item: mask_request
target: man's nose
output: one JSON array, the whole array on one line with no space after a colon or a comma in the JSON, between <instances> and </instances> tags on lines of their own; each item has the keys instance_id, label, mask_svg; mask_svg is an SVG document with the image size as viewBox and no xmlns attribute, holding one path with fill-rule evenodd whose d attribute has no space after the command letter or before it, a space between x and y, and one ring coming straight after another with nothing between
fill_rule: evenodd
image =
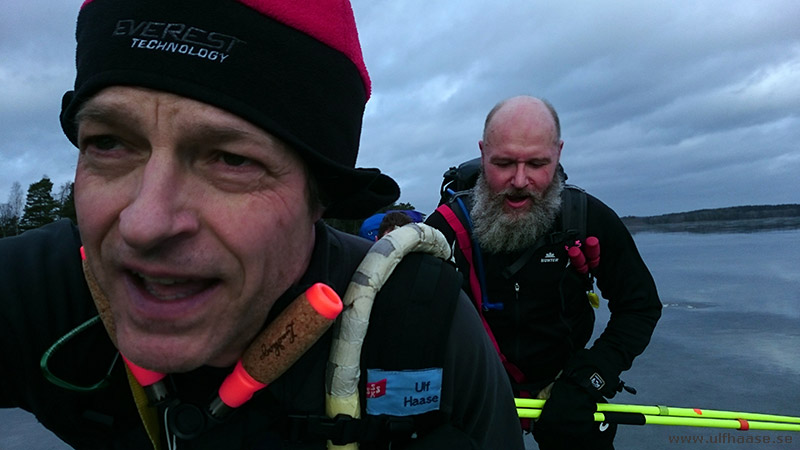
<instances>
[{"instance_id":1,"label":"man's nose","mask_svg":"<svg viewBox=\"0 0 800 450\"><path fill-rule=\"evenodd\" d=\"M512 187L519 189L523 189L529 185L528 178L526 170L526 165L523 163L519 163L515 165L515 169L514 174L512 180Z\"/></svg>"},{"instance_id":2,"label":"man's nose","mask_svg":"<svg viewBox=\"0 0 800 450\"><path fill-rule=\"evenodd\" d=\"M150 250L178 236L188 235L198 230L199 222L195 212L188 207L187 200L191 194L187 175L178 162L167 158L151 158L139 174L138 185L132 194L132 200L121 212L119 218L121 236L128 245L139 250Z\"/></svg>"}]
</instances>

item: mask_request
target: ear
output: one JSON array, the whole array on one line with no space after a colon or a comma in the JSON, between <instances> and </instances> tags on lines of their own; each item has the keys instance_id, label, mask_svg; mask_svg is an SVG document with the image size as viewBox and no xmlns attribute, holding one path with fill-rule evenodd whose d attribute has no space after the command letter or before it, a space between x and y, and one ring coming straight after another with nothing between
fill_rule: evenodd
<instances>
[{"instance_id":1,"label":"ear","mask_svg":"<svg viewBox=\"0 0 800 450\"><path fill-rule=\"evenodd\" d=\"M321 219L324 214L325 210L325 208L321 206L319 206L313 211L311 211L311 215L312 223L316 223Z\"/></svg>"}]
</instances>

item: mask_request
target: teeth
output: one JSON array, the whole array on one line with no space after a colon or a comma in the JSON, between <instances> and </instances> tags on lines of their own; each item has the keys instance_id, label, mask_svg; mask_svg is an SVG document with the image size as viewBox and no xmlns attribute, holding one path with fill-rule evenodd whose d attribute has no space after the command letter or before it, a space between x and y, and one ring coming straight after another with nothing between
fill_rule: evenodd
<instances>
[{"instance_id":1,"label":"teeth","mask_svg":"<svg viewBox=\"0 0 800 450\"><path fill-rule=\"evenodd\" d=\"M145 290L158 299L166 301L180 299L193 295L203 289L202 286L190 279L178 278L164 278L147 276L135 271L135 275L141 279Z\"/></svg>"},{"instance_id":2,"label":"teeth","mask_svg":"<svg viewBox=\"0 0 800 450\"><path fill-rule=\"evenodd\" d=\"M171 285L188 282L188 279L163 278L152 277L146 276L140 273L135 273L147 283L155 283L165 285Z\"/></svg>"}]
</instances>

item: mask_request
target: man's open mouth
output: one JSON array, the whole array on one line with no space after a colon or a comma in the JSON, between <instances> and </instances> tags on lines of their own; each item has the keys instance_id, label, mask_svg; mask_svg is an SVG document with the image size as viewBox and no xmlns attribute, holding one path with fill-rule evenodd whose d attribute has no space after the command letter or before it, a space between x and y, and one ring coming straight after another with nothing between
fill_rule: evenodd
<instances>
[{"instance_id":1,"label":"man's open mouth","mask_svg":"<svg viewBox=\"0 0 800 450\"><path fill-rule=\"evenodd\" d=\"M178 300L195 295L209 288L215 284L218 280L210 279L176 278L166 277L154 277L145 275L137 272L132 272L134 282L141 288L157 299L165 301Z\"/></svg>"}]
</instances>

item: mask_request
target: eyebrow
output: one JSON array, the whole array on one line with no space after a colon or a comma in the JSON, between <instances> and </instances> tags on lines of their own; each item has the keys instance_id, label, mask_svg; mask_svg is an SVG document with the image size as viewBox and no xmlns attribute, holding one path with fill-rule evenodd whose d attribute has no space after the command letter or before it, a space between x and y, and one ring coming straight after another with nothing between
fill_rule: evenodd
<instances>
[{"instance_id":1,"label":"eyebrow","mask_svg":"<svg viewBox=\"0 0 800 450\"><path fill-rule=\"evenodd\" d=\"M98 122L111 125L120 124L129 124L132 122L137 123L137 120L129 115L125 115L119 112L119 106L115 105L98 104L89 102L82 106L75 116L75 122L78 126L82 121L87 120Z\"/></svg>"},{"instance_id":2,"label":"eyebrow","mask_svg":"<svg viewBox=\"0 0 800 450\"><path fill-rule=\"evenodd\" d=\"M489 162L494 164L502 162L522 162L524 161L519 161L515 158L511 157L499 156L493 156L489 158ZM552 158L548 157L536 157L534 158L529 158L524 160L525 163L544 163L546 164L552 161Z\"/></svg>"},{"instance_id":3,"label":"eyebrow","mask_svg":"<svg viewBox=\"0 0 800 450\"><path fill-rule=\"evenodd\" d=\"M221 142L229 142L241 140L248 140L259 143L263 141L263 138L248 131L237 128L224 125L216 124L197 123L192 125L192 140L220 143Z\"/></svg>"},{"instance_id":4,"label":"eyebrow","mask_svg":"<svg viewBox=\"0 0 800 450\"><path fill-rule=\"evenodd\" d=\"M78 112L75 119L77 124L85 120L93 121L111 126L122 126L128 128L135 128L139 126L139 119L134 115L125 112L125 107L117 104L107 104L87 103ZM258 143L263 140L260 136L256 135L249 131L224 124L194 123L190 124L192 140L207 142L228 142L240 140L250 140Z\"/></svg>"}]
</instances>

